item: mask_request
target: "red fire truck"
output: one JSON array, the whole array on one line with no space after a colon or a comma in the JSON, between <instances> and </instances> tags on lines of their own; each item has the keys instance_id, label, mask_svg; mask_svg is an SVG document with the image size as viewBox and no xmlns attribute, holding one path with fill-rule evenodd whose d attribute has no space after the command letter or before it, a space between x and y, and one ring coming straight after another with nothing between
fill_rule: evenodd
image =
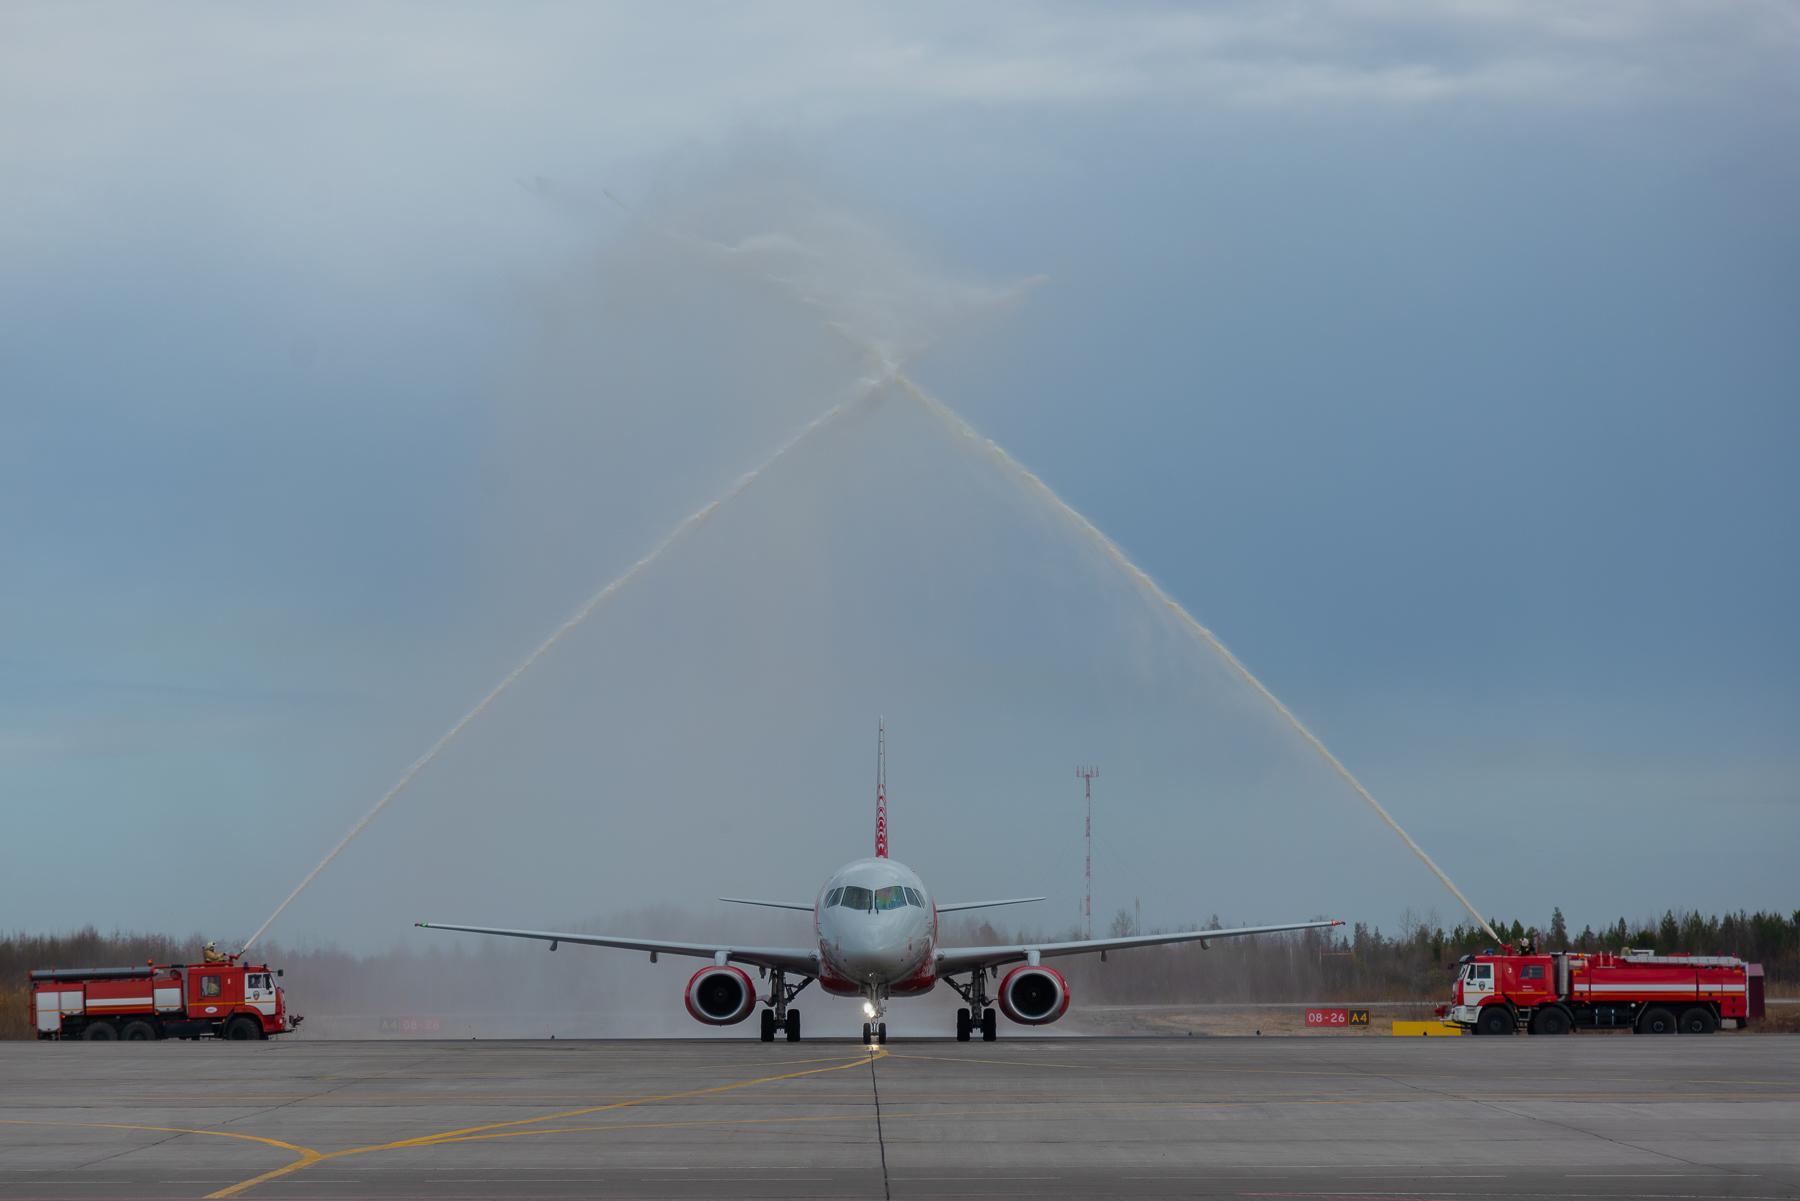
<instances>
[{"instance_id":1,"label":"red fire truck","mask_svg":"<svg viewBox=\"0 0 1800 1201\"><path fill-rule=\"evenodd\" d=\"M1665 955L1629 949L1619 953L1516 953L1510 945L1499 951L1462 957L1451 1004L1437 1009L1444 1022L1480 1035L1510 1035L1522 1027L1532 1034L1564 1034L1579 1027L1628 1029L1641 1034L1711 1034L1724 1023L1739 1027L1764 1016L1762 967L1731 956Z\"/></svg>"},{"instance_id":2,"label":"red fire truck","mask_svg":"<svg viewBox=\"0 0 1800 1201\"><path fill-rule=\"evenodd\" d=\"M40 1039L71 1038L138 1041L177 1037L191 1039L209 1036L236 1040L260 1039L294 1030L303 1019L288 1013L283 988L276 982L282 973L263 964L248 964L231 961L189 965L146 965L139 967L31 970L35 1027Z\"/></svg>"}]
</instances>

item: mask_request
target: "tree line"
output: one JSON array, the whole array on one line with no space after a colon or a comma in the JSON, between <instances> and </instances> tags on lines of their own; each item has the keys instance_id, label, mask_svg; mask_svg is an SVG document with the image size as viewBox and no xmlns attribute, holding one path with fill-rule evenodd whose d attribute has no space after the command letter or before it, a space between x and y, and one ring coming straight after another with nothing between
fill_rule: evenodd
<instances>
[{"instance_id":1,"label":"tree line","mask_svg":"<svg viewBox=\"0 0 1800 1201\"><path fill-rule=\"evenodd\" d=\"M1119 1004L1445 1001L1456 961L1495 943L1479 928L1406 918L1392 935L1363 923L1330 929L1152 948L1056 960L1080 1001ZM636 956L544 955L542 947L486 942L356 954L332 948L265 948L268 963L286 967L286 985L308 1005L339 1013L516 1009L523 982L526 995L555 995L582 1010L667 1003L679 1007L677 973L648 974ZM1640 948L1701 954L1733 954L1764 966L1770 993L1800 994L1800 911L1709 914L1669 909L1661 918L1571 931L1559 908L1541 925L1493 920L1501 939L1517 946L1533 936L1542 949L1594 951ZM122 932L104 934L91 927L69 934L0 936L0 1038L31 1037L27 972L38 968L198 962L204 939ZM945 930L951 945L1045 940L1043 932L1004 931L983 923L965 923ZM1131 914L1122 911L1111 924L1114 935L1137 933ZM1186 929L1224 927L1217 917ZM1051 938L1079 937L1064 931Z\"/></svg>"},{"instance_id":2,"label":"tree line","mask_svg":"<svg viewBox=\"0 0 1800 1201\"><path fill-rule=\"evenodd\" d=\"M1056 961L1080 996L1109 1003L1130 1004L1401 1001L1447 1001L1454 970L1461 957L1495 947L1495 939L1471 923L1451 927L1407 917L1392 935L1362 922L1333 929L1223 940L1204 947L1188 944L1115 953L1104 964L1091 956ZM1559 907L1544 924L1489 919L1502 942L1518 947L1532 939L1541 950L1616 951L1627 948L1740 957L1763 966L1771 993L1800 992L1800 911L1709 914L1668 909L1662 918L1631 922L1622 918L1597 930L1589 924L1574 934ZM1109 933L1121 936L1137 933L1130 912L1120 910ZM969 942L1005 941L1010 937L989 927L970 932ZM1223 928L1216 914L1208 921L1185 929Z\"/></svg>"}]
</instances>

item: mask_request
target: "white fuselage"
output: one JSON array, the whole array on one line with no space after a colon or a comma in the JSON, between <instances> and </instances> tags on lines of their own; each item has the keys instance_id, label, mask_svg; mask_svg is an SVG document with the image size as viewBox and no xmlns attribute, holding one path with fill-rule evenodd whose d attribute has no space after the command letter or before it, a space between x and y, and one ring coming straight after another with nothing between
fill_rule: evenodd
<instances>
[{"instance_id":1,"label":"white fuselage","mask_svg":"<svg viewBox=\"0 0 1800 1201\"><path fill-rule=\"evenodd\" d=\"M819 986L838 995L864 995L879 1009L881 1001L891 995L911 995L931 990L935 983L934 956L938 934L935 905L916 872L889 858L867 858L844 865L823 885L815 905L815 929L823 970Z\"/></svg>"}]
</instances>

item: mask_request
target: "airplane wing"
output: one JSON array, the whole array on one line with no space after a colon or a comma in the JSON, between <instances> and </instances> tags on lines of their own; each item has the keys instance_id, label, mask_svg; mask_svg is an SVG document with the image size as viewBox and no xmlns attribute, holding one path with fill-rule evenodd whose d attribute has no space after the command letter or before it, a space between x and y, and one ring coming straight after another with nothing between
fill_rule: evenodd
<instances>
[{"instance_id":1,"label":"airplane wing","mask_svg":"<svg viewBox=\"0 0 1800 1201\"><path fill-rule=\"evenodd\" d=\"M815 907L812 903L804 903L784 902L728 897L719 897L718 900L722 902L773 908L813 912Z\"/></svg>"},{"instance_id":2,"label":"airplane wing","mask_svg":"<svg viewBox=\"0 0 1800 1201\"><path fill-rule=\"evenodd\" d=\"M937 912L943 913L1042 901L1047 898L1041 896L974 902L963 902L939 904L936 906Z\"/></svg>"},{"instance_id":3,"label":"airplane wing","mask_svg":"<svg viewBox=\"0 0 1800 1201\"><path fill-rule=\"evenodd\" d=\"M1005 944L993 946L940 949L937 955L937 972L939 976L991 967L1012 962L1185 942L1200 942L1204 946L1209 940L1294 930L1335 927L1344 923L1337 920L1320 920L1303 923L1156 934L1063 942Z\"/></svg>"},{"instance_id":4,"label":"airplane wing","mask_svg":"<svg viewBox=\"0 0 1800 1201\"><path fill-rule=\"evenodd\" d=\"M817 949L741 946L730 944L707 944L575 933L417 922L419 928L451 930L551 942L554 950L557 943L567 943L682 956L739 962L817 977L819 973Z\"/></svg>"}]
</instances>

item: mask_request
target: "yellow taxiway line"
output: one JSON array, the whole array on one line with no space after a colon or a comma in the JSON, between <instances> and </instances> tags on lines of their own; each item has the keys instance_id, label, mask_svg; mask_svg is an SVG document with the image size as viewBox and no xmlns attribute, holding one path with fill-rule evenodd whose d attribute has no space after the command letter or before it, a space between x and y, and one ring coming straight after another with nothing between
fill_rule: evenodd
<instances>
[{"instance_id":1,"label":"yellow taxiway line","mask_svg":"<svg viewBox=\"0 0 1800 1201\"><path fill-rule=\"evenodd\" d=\"M0 1119L0 1124L11 1125L131 1130L228 1138L259 1143L294 1152L299 1157L283 1170L288 1172L329 1157L317 1150L274 1138L237 1132L192 1128L184 1128L118 1123L98 1123L44 1120Z\"/></svg>"},{"instance_id":2,"label":"yellow taxiway line","mask_svg":"<svg viewBox=\"0 0 1800 1201\"><path fill-rule=\"evenodd\" d=\"M516 1128L643 1105L695 1098L858 1067L887 1056L886 1050L870 1046L868 1053L826 1066L760 1077L726 1084L636 1098L526 1118L459 1128L375 1145L350 1148L322 1153L304 1148L292 1148L304 1153L301 1159L206 1195L205 1201L221 1201L314 1164L352 1156L503 1136L494 1132L531 1133ZM194 1130L190 1133L221 1133ZM277 1140L258 1139L273 1144Z\"/></svg>"}]
</instances>

